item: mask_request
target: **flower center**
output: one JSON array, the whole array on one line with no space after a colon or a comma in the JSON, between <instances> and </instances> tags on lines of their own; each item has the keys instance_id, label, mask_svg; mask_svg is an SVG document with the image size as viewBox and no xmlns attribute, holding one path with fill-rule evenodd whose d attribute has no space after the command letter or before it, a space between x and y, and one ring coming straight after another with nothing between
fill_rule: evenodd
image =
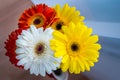
<instances>
[{"instance_id":1,"label":"flower center","mask_svg":"<svg viewBox=\"0 0 120 80\"><path fill-rule=\"evenodd\" d=\"M33 22L33 24L38 25L41 23L41 20L37 18L37 20L36 18Z\"/></svg>"},{"instance_id":2,"label":"flower center","mask_svg":"<svg viewBox=\"0 0 120 80\"><path fill-rule=\"evenodd\" d=\"M33 24L37 26L35 27L39 27L38 28L44 25L45 19L43 15L38 15L34 17L33 20Z\"/></svg>"},{"instance_id":3,"label":"flower center","mask_svg":"<svg viewBox=\"0 0 120 80\"><path fill-rule=\"evenodd\" d=\"M44 52L45 46L44 48L44 43L38 43L35 48L35 53L38 55L42 54Z\"/></svg>"},{"instance_id":4,"label":"flower center","mask_svg":"<svg viewBox=\"0 0 120 80\"><path fill-rule=\"evenodd\" d=\"M45 24L46 18L43 14L39 13L38 13L36 14L35 14L28 19L28 25L34 24L32 25L34 25L38 28L43 26Z\"/></svg>"},{"instance_id":5,"label":"flower center","mask_svg":"<svg viewBox=\"0 0 120 80\"><path fill-rule=\"evenodd\" d=\"M74 43L71 45L71 50L74 51L78 51L79 49L79 48L78 44Z\"/></svg>"},{"instance_id":6,"label":"flower center","mask_svg":"<svg viewBox=\"0 0 120 80\"><path fill-rule=\"evenodd\" d=\"M57 22L56 28L57 30L61 30L62 28L63 22L59 22L58 24Z\"/></svg>"}]
</instances>

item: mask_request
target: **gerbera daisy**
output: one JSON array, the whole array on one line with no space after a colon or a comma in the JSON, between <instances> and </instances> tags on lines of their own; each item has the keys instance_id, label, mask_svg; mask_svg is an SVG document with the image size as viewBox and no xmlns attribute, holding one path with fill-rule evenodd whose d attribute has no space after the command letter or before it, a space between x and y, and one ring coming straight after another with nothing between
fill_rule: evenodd
<instances>
[{"instance_id":1,"label":"gerbera daisy","mask_svg":"<svg viewBox=\"0 0 120 80\"><path fill-rule=\"evenodd\" d=\"M17 57L16 57L19 61L17 65L21 65L24 66L25 71L26 70L30 69L30 73L32 74L45 76L47 71L48 74L50 74L52 73L52 70L56 70L60 65L61 60L60 58L56 58L53 56L54 52L50 49L49 42L49 41L52 37L52 32L54 31L50 28L45 29L45 32L43 28L39 28L37 29L34 25L30 25L32 26L27 30L22 31L21 35L19 35L17 41L16 39L17 50L16 48Z\"/></svg>"},{"instance_id":2,"label":"gerbera daisy","mask_svg":"<svg viewBox=\"0 0 120 80\"><path fill-rule=\"evenodd\" d=\"M96 35L90 35L92 34L92 30L91 28L87 28L86 26L79 23L78 22L75 26L75 24L71 22L67 27L65 26L63 26L62 31L63 29L63 33L62 33L58 31L54 31L53 34L54 37L50 42L51 49L55 51L55 52L54 56L57 57L62 57L62 62L61 66L60 66L63 72L67 71L69 68L69 72L71 73L75 73L76 74L82 72L80 71L84 72L85 70L89 71L91 66L94 66L94 62L97 62L98 60L99 54L98 50L101 48L100 44L97 43L98 39L98 36Z\"/></svg>"},{"instance_id":3,"label":"gerbera daisy","mask_svg":"<svg viewBox=\"0 0 120 80\"><path fill-rule=\"evenodd\" d=\"M8 56L11 63L18 67L22 67L23 66L18 66L17 64L18 60L14 57L16 57L16 51L15 53L16 47L16 40L18 39L17 36L20 35L23 29L22 27L22 29L20 28L14 31L9 35L9 39L6 40L5 45L6 51L7 49L6 56Z\"/></svg>"},{"instance_id":4,"label":"gerbera daisy","mask_svg":"<svg viewBox=\"0 0 120 80\"><path fill-rule=\"evenodd\" d=\"M84 18L83 16L80 16L80 12L78 10L77 11L75 7L71 7L67 4L65 4L62 8L58 3L54 8L56 12L56 14L55 18L56 18L55 22L52 24L52 28L56 30L62 31L62 28L60 28L64 25L68 25L71 21L75 23L79 22L83 23L82 20L83 22Z\"/></svg>"},{"instance_id":5,"label":"gerbera daisy","mask_svg":"<svg viewBox=\"0 0 120 80\"><path fill-rule=\"evenodd\" d=\"M30 25L34 25L38 28L42 26L45 28L45 27L49 26L54 18L56 13L54 9L47 6L48 5L42 4L38 4L40 5L36 5L24 11L20 17L18 24L20 28L25 27L30 27Z\"/></svg>"}]
</instances>

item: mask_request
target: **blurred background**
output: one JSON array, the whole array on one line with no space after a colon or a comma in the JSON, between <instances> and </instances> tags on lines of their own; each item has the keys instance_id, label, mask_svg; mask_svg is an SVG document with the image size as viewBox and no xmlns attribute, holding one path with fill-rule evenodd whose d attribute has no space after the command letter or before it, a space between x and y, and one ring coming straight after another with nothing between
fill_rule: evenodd
<instances>
[{"instance_id":1,"label":"blurred background","mask_svg":"<svg viewBox=\"0 0 120 80\"><path fill-rule=\"evenodd\" d=\"M59 3L59 4L63 5L66 3L67 3L71 6L75 6L77 10L80 10L81 14L81 15L85 16L85 23L88 27L92 27L93 29L94 34L98 34L100 36L100 40L99 42L102 46L101 52L100 55L99 62L95 64L95 66L91 68L91 71L89 72L80 73L79 75L73 75L73 74L69 76L69 80L120 80L120 36L120 0L32 0L32 2L29 0L0 0L0 44L0 80L53 80L53 79L48 77L44 78L40 76L31 75L30 76L29 71L27 71L17 68L9 62L9 58L5 56L6 49L5 51L4 47L4 43L10 33L17 28L17 24L19 17L24 10L30 7L32 6L30 5L41 3L45 3L49 5L50 6L54 6Z\"/></svg>"}]
</instances>

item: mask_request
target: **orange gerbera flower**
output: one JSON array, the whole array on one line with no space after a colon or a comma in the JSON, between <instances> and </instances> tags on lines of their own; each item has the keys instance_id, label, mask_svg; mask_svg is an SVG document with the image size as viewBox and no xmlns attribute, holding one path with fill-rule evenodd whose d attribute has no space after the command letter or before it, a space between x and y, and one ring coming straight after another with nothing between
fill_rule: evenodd
<instances>
[{"instance_id":1,"label":"orange gerbera flower","mask_svg":"<svg viewBox=\"0 0 120 80\"><path fill-rule=\"evenodd\" d=\"M14 31L9 35L9 39L7 39L5 43L5 47L7 51L5 55L8 56L11 63L18 67L23 68L22 66L18 66L17 64L18 60L16 58L16 51L15 53L16 47L16 41L18 38L17 39L18 35L20 35L23 29L23 28L20 28ZM26 28L24 28L24 29L25 29Z\"/></svg>"},{"instance_id":2,"label":"orange gerbera flower","mask_svg":"<svg viewBox=\"0 0 120 80\"><path fill-rule=\"evenodd\" d=\"M48 5L43 4L39 4L39 5L34 6L24 11L21 16L18 23L19 27L20 28L27 27L27 28L31 26L29 25L35 25L38 29L40 27L44 27L45 28L51 24L56 14L55 10L53 8L46 6Z\"/></svg>"}]
</instances>

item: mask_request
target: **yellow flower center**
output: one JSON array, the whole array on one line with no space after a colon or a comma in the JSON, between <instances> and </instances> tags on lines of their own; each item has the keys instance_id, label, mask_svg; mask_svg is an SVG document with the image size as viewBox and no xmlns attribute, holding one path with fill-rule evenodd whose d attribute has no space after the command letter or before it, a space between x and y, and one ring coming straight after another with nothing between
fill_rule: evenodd
<instances>
[{"instance_id":1,"label":"yellow flower center","mask_svg":"<svg viewBox=\"0 0 120 80\"><path fill-rule=\"evenodd\" d=\"M45 44L43 43L38 43L35 47L34 52L35 50L36 55L42 55L40 54L44 53L45 49Z\"/></svg>"},{"instance_id":2,"label":"yellow flower center","mask_svg":"<svg viewBox=\"0 0 120 80\"><path fill-rule=\"evenodd\" d=\"M30 19L29 17L28 24L29 25L33 24L34 25L38 28L43 26L45 23L46 19L44 15L40 13L33 15Z\"/></svg>"}]
</instances>

